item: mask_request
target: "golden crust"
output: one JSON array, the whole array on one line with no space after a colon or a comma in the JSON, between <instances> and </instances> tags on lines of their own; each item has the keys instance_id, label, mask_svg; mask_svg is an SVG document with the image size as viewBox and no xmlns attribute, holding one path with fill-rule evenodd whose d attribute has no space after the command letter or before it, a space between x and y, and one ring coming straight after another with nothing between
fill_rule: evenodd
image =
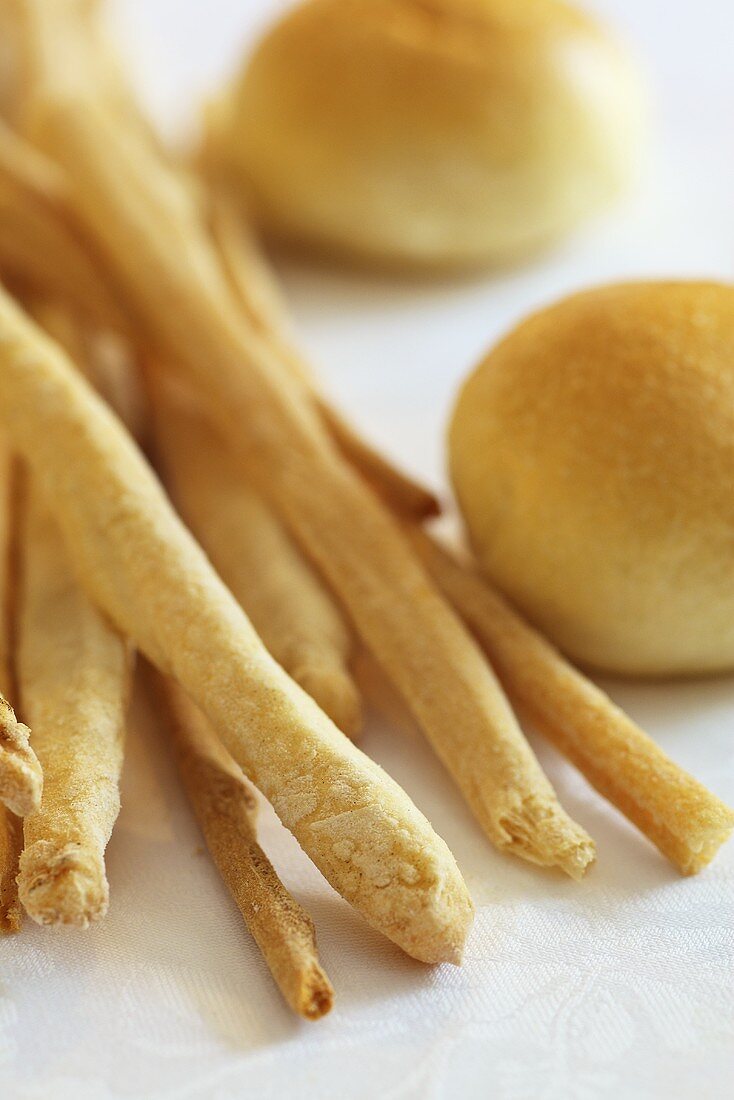
<instances>
[{"instance_id":1,"label":"golden crust","mask_svg":"<svg viewBox=\"0 0 734 1100\"><path fill-rule=\"evenodd\" d=\"M460 565L425 535L417 531L411 536L426 565L483 644L509 694L533 723L580 769L593 786L623 813L685 874L695 874L708 864L734 829L734 811L678 766L596 686L571 666L543 636L527 624L491 586L469 567Z\"/></svg>"},{"instance_id":2,"label":"golden crust","mask_svg":"<svg viewBox=\"0 0 734 1100\"><path fill-rule=\"evenodd\" d=\"M244 609L270 653L349 737L356 737L361 728L361 702L349 670L352 642L350 632L341 612L270 509L250 487L218 434L203 420L192 399L177 386L166 383L159 370L150 371L150 379L157 458L174 503L232 593Z\"/></svg>"},{"instance_id":3,"label":"golden crust","mask_svg":"<svg viewBox=\"0 0 734 1100\"><path fill-rule=\"evenodd\" d=\"M211 219L212 233L224 271L237 300L248 320L267 340L274 355L293 375L294 384L305 386L323 421L342 453L392 509L399 515L418 521L437 515L441 506L433 493L398 469L361 437L348 421L318 392L309 366L288 339L289 324L286 307L272 272L254 234L230 200L218 193L213 197Z\"/></svg>"},{"instance_id":4,"label":"golden crust","mask_svg":"<svg viewBox=\"0 0 734 1100\"><path fill-rule=\"evenodd\" d=\"M15 814L23 816L34 811L40 803L43 784L42 769L30 744L30 731L27 726L17 720L13 708L0 693L0 801Z\"/></svg>"},{"instance_id":5,"label":"golden crust","mask_svg":"<svg viewBox=\"0 0 734 1100\"><path fill-rule=\"evenodd\" d=\"M337 452L317 413L266 340L242 320L188 193L152 152L127 133L111 130L102 111L81 88L78 95L49 94L36 101L36 128L73 177L78 208L117 272L156 346L168 362L176 362L199 394L202 404L248 470L256 488L268 499L343 603L354 624L391 675L493 841L523 857L576 869L593 858L593 846L584 832L565 815L524 738L490 668L454 613L427 579L389 513Z\"/></svg>"},{"instance_id":6,"label":"golden crust","mask_svg":"<svg viewBox=\"0 0 734 1100\"><path fill-rule=\"evenodd\" d=\"M372 924L414 956L428 962L458 961L472 917L472 905L453 857L403 791L378 766L358 751L270 657L243 613L172 510L145 461L112 413L91 391L57 347L47 340L4 294L0 294L0 420L30 465L57 513L79 577L112 619L161 670L176 677L206 714L222 740L332 884L363 913Z\"/></svg>"},{"instance_id":7,"label":"golden crust","mask_svg":"<svg viewBox=\"0 0 734 1100\"><path fill-rule=\"evenodd\" d=\"M65 843L56 838L52 840L28 841L20 857L19 893L24 909L39 925L66 925L81 928L86 928L106 915L109 902L109 890L103 859L99 852L79 841Z\"/></svg>"},{"instance_id":8,"label":"golden crust","mask_svg":"<svg viewBox=\"0 0 734 1100\"><path fill-rule=\"evenodd\" d=\"M0 804L0 935L19 931L22 923L22 913L18 893L16 878L22 845L23 833L21 820Z\"/></svg>"},{"instance_id":9,"label":"golden crust","mask_svg":"<svg viewBox=\"0 0 734 1100\"><path fill-rule=\"evenodd\" d=\"M96 323L119 328L123 325L122 315L112 296L98 262L89 256L93 249L82 233L68 205L63 178L56 167L40 153L7 127L0 118L0 269L4 275L14 277L33 291L41 290L71 303Z\"/></svg>"},{"instance_id":10,"label":"golden crust","mask_svg":"<svg viewBox=\"0 0 734 1100\"><path fill-rule=\"evenodd\" d=\"M4 440L0 437L0 692L9 694L11 677L10 670L9 635L10 601L12 587L10 542L13 519L11 513L13 460ZM0 803L0 934L16 932L20 929L22 917L16 882L20 852L22 847L22 822L4 806Z\"/></svg>"},{"instance_id":11,"label":"golden crust","mask_svg":"<svg viewBox=\"0 0 734 1100\"><path fill-rule=\"evenodd\" d=\"M119 811L119 779L122 762L125 713L128 701L130 662L126 644L80 589L68 563L59 531L35 491L30 485L25 499L21 563L22 581L17 613L17 680L23 707L34 726L33 741L44 769L44 794L40 807L24 821L24 845L18 881L21 901L31 917L41 924L64 924L86 927L106 914L109 893L104 865L104 851Z\"/></svg>"},{"instance_id":12,"label":"golden crust","mask_svg":"<svg viewBox=\"0 0 734 1100\"><path fill-rule=\"evenodd\" d=\"M174 742L181 777L215 864L262 953L285 1000L296 1013L314 1021L330 1011L333 1001L333 989L319 962L312 919L284 887L268 858L258 843L256 828L257 804L254 793L201 714L176 684L157 676L157 689Z\"/></svg>"},{"instance_id":13,"label":"golden crust","mask_svg":"<svg viewBox=\"0 0 734 1100\"><path fill-rule=\"evenodd\" d=\"M531 316L502 340L464 384L449 431L451 474L477 557L489 576L568 654L582 663L615 672L650 675L707 672L730 668L734 662L734 497L734 372L734 287L715 283L653 282L611 286L577 294Z\"/></svg>"},{"instance_id":14,"label":"golden crust","mask_svg":"<svg viewBox=\"0 0 734 1100\"><path fill-rule=\"evenodd\" d=\"M378 263L439 267L507 261L546 244L607 201L627 177L639 126L640 97L634 76L617 47L593 21L558 0L310 0L291 10L269 31L245 66L222 112L218 157L241 187L256 216L271 234L311 248Z\"/></svg>"}]
</instances>

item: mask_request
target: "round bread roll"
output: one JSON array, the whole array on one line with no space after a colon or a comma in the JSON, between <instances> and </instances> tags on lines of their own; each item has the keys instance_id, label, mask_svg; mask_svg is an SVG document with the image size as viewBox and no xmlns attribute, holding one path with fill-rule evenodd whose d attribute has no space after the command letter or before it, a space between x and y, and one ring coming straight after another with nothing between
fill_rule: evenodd
<instances>
[{"instance_id":1,"label":"round bread roll","mask_svg":"<svg viewBox=\"0 0 734 1100\"><path fill-rule=\"evenodd\" d=\"M734 287L700 281L616 285L575 295L533 315L508 335L477 368L462 388L450 427L451 475L476 554L487 575L573 659L602 670L637 675L706 673L734 667Z\"/></svg>"},{"instance_id":2,"label":"round bread roll","mask_svg":"<svg viewBox=\"0 0 734 1100\"><path fill-rule=\"evenodd\" d=\"M235 86L225 110L220 160L246 193L261 226L273 236L319 251L383 265L440 268L502 262L517 258L557 238L612 197L627 178L638 136L641 96L627 60L605 31L583 14L559 0L309 0L286 15L263 39Z\"/></svg>"}]
</instances>

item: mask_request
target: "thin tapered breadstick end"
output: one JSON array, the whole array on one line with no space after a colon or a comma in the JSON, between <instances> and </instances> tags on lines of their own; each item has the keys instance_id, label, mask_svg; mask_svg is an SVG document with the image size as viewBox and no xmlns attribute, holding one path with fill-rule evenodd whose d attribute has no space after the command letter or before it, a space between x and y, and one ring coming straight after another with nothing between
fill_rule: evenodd
<instances>
[{"instance_id":1,"label":"thin tapered breadstick end","mask_svg":"<svg viewBox=\"0 0 734 1100\"><path fill-rule=\"evenodd\" d=\"M304 959L302 968L294 968L292 954L288 953L287 960L282 968L278 967L277 960L271 956L270 962L274 976L281 991L290 1008L297 1014L306 1020L313 1021L320 1019L331 1011L334 1001L334 989L325 972L315 957L316 949L314 936L313 948L310 957Z\"/></svg>"},{"instance_id":2,"label":"thin tapered breadstick end","mask_svg":"<svg viewBox=\"0 0 734 1100\"><path fill-rule=\"evenodd\" d=\"M5 699L0 695L0 801L15 814L22 817L38 809L41 801L43 782L42 770L39 762L29 743L30 731L27 726L18 722L12 709Z\"/></svg>"},{"instance_id":3,"label":"thin tapered breadstick end","mask_svg":"<svg viewBox=\"0 0 734 1100\"><path fill-rule=\"evenodd\" d=\"M97 852L91 851L71 842L60 847L51 841L39 841L24 851L21 857L18 881L20 899L28 915L40 925L63 925L85 928L104 917L108 908L109 890L103 861Z\"/></svg>"},{"instance_id":4,"label":"thin tapered breadstick end","mask_svg":"<svg viewBox=\"0 0 734 1100\"><path fill-rule=\"evenodd\" d=\"M302 669L294 668L291 673L293 677L331 719L344 734L352 740L357 740L362 730L363 722L362 703L359 691L354 681L346 671L338 667L320 667L311 666Z\"/></svg>"},{"instance_id":5,"label":"thin tapered breadstick end","mask_svg":"<svg viewBox=\"0 0 734 1100\"><path fill-rule=\"evenodd\" d=\"M276 934L270 936L266 960L278 987L287 1004L298 1015L307 1020L315 1021L329 1013L333 1007L334 989L319 961L315 930L312 920L294 900L290 898L290 905L286 904L293 922L290 933L281 938Z\"/></svg>"},{"instance_id":6,"label":"thin tapered breadstick end","mask_svg":"<svg viewBox=\"0 0 734 1100\"><path fill-rule=\"evenodd\" d=\"M300 1015L306 1019L312 1021L318 1020L329 1013L333 1007L334 997L334 990L327 976L319 964L313 963L308 974L304 975L301 999L293 1006Z\"/></svg>"},{"instance_id":7,"label":"thin tapered breadstick end","mask_svg":"<svg viewBox=\"0 0 734 1100\"><path fill-rule=\"evenodd\" d=\"M530 795L505 807L497 821L497 835L495 842L498 847L531 862L542 866L558 868L578 882L596 859L596 846L590 836L566 814L560 806L539 795Z\"/></svg>"}]
</instances>

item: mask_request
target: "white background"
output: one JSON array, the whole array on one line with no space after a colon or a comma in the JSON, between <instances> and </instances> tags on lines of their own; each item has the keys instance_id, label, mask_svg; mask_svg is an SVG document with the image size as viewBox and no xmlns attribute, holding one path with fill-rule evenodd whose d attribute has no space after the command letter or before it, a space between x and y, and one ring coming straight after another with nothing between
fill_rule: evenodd
<instances>
[{"instance_id":1,"label":"white background","mask_svg":"<svg viewBox=\"0 0 734 1100\"><path fill-rule=\"evenodd\" d=\"M330 889L271 817L264 818L264 838L288 884L315 916L324 963L338 991L334 1014L317 1025L299 1024L285 1011L235 909L204 854L157 731L135 720L126 763L122 814L108 852L113 905L105 924L84 934L25 927L22 936L0 943L0 1095L11 1100L159 1100L239 1097L432 1100L582 1100L599 1097L717 1098L730 1093L734 1070L734 844L697 880L681 880L644 840L541 742L537 748L566 805L599 842L599 863L581 886L510 861L491 850L421 739L372 725L362 744L402 783L452 846L478 906L464 967L428 969L412 962L366 927ZM592 5L627 37L649 76L654 124L649 163L634 194L602 220L533 266L469 281L424 285L288 267L283 272L302 342L320 366L327 386L370 434L417 472L442 483L444 426L455 386L490 342L526 311L573 288L634 275L702 275L731 279L734 260L734 160L732 156L734 13L728 0L684 4L661 0L598 0ZM257 26L283 5L266 0L118 0L115 13L135 60L140 85L168 132L182 132L199 98L215 88ZM669 685L604 685L671 753L730 802L734 801L734 680Z\"/></svg>"}]
</instances>

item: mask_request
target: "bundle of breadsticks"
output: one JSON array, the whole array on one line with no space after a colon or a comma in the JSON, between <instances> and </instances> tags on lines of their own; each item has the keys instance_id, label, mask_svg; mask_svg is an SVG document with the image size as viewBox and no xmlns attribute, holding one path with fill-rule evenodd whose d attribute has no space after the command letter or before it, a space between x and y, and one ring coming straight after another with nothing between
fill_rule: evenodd
<instances>
[{"instance_id":1,"label":"bundle of breadsticks","mask_svg":"<svg viewBox=\"0 0 734 1100\"><path fill-rule=\"evenodd\" d=\"M423 528L438 502L362 440L327 402L293 343L277 287L244 217L203 155L193 170L168 155L137 105L97 23L96 5L80 0L16 0L1 7L13 30L15 80L2 82L6 124L0 127L0 424L14 457L13 492L2 494L3 578L18 573L4 644L14 675L7 686L32 734L7 710L0 735L0 891L5 928L20 923L13 883L23 821L18 890L23 909L40 923L85 926L105 915L109 894L103 855L118 811L126 708L135 651L146 660L182 780L210 852L288 1004L307 1019L329 1011L333 991L318 961L313 924L282 884L257 841L254 784L331 884L376 928L418 960L459 962L472 917L472 903L452 854L405 792L353 743L362 723L355 650L364 649L392 691L422 730L492 843L501 850L580 879L596 857L594 842L563 808L519 726L514 704L685 874L708 864L734 825L734 814L676 764L504 602L473 569L448 555Z\"/></svg>"}]
</instances>

